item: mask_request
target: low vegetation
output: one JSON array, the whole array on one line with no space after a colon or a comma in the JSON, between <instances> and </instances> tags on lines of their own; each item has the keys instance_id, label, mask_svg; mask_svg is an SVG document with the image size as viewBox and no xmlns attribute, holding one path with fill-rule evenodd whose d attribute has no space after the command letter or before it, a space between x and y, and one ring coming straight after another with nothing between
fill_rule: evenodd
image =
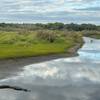
<instances>
[{"instance_id":1,"label":"low vegetation","mask_svg":"<svg viewBox=\"0 0 100 100\"><path fill-rule=\"evenodd\" d=\"M100 35L99 31L100 27L95 25L87 24L78 25L76 24L68 24L58 23L40 24L9 24L1 23L0 26L0 59L14 58L21 57L38 56L52 54L65 53L69 53L70 50L75 46L79 45L83 43L82 36L89 36L93 37L100 38Z\"/></svg>"}]
</instances>

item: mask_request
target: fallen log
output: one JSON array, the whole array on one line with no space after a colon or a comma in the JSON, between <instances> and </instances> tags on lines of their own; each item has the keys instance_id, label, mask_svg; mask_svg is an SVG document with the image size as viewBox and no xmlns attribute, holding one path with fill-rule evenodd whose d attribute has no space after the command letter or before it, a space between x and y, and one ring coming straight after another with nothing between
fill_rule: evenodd
<instances>
[{"instance_id":1,"label":"fallen log","mask_svg":"<svg viewBox=\"0 0 100 100\"><path fill-rule=\"evenodd\" d=\"M15 86L3 85L2 86L1 84L0 89L11 89L19 91L30 92L30 90L19 87Z\"/></svg>"}]
</instances>

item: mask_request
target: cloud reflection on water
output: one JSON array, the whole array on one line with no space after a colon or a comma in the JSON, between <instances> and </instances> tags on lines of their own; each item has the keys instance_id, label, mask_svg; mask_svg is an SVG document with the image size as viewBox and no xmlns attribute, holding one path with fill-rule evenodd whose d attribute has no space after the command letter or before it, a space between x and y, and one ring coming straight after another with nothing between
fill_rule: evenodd
<instances>
[{"instance_id":1,"label":"cloud reflection on water","mask_svg":"<svg viewBox=\"0 0 100 100\"><path fill-rule=\"evenodd\" d=\"M100 61L99 54L100 52L96 52L96 50L99 51L100 49L100 47L95 48L100 42L100 41L93 39L94 43L90 43L91 38L84 38L85 42L86 42L82 48L78 51L79 56L77 57L66 58L58 59L41 63L29 65L24 67L22 72L18 74L18 76L7 78L9 79L4 79L0 81L0 84L6 84L24 87L28 89L33 90L29 93L19 92L18 91L10 90L0 90L0 100L100 100L100 95L99 97L100 89ZM98 57L95 58L94 54L98 56ZM93 49L94 47L95 49L95 50Z\"/></svg>"}]
</instances>

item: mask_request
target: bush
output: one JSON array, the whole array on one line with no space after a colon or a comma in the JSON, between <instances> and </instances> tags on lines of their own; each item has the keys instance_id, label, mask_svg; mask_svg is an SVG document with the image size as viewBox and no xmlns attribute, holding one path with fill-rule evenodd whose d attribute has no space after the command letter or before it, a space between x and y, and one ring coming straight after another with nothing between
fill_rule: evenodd
<instances>
[{"instance_id":1,"label":"bush","mask_svg":"<svg viewBox=\"0 0 100 100\"><path fill-rule=\"evenodd\" d=\"M100 39L100 31L97 31L93 30L95 31L90 31L84 30L86 31L82 31L83 36L92 37L92 38L96 38Z\"/></svg>"},{"instance_id":2,"label":"bush","mask_svg":"<svg viewBox=\"0 0 100 100\"><path fill-rule=\"evenodd\" d=\"M43 31L42 30L37 32L37 37L41 39L49 41L51 43L55 41L56 39L56 35L54 31L47 30Z\"/></svg>"}]
</instances>

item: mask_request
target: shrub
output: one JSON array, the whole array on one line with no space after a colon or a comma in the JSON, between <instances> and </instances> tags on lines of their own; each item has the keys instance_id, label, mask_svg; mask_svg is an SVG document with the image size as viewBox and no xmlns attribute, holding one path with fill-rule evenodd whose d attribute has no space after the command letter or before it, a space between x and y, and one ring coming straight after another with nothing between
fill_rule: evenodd
<instances>
[{"instance_id":1,"label":"shrub","mask_svg":"<svg viewBox=\"0 0 100 100\"><path fill-rule=\"evenodd\" d=\"M56 39L56 35L54 31L47 30L43 31L41 30L37 32L37 37L41 39L49 41L51 43L55 41Z\"/></svg>"}]
</instances>

